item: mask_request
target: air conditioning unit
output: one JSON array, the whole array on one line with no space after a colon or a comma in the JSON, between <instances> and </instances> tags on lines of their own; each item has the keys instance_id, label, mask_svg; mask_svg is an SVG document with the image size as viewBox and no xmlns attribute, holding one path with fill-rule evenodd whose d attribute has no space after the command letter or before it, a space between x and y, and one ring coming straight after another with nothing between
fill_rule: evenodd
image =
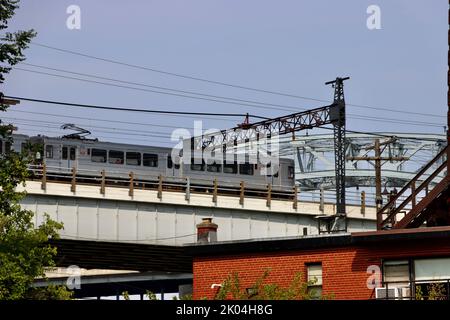
<instances>
[{"instance_id":1,"label":"air conditioning unit","mask_svg":"<svg viewBox=\"0 0 450 320\"><path fill-rule=\"evenodd\" d=\"M394 287L389 288L383 287L379 288L375 288L375 298L378 299L398 299L400 296L398 288Z\"/></svg>"},{"instance_id":2,"label":"air conditioning unit","mask_svg":"<svg viewBox=\"0 0 450 320\"><path fill-rule=\"evenodd\" d=\"M402 300L408 300L412 299L411 290L411 288L409 287L400 287L402 288L398 288L400 292Z\"/></svg>"}]
</instances>

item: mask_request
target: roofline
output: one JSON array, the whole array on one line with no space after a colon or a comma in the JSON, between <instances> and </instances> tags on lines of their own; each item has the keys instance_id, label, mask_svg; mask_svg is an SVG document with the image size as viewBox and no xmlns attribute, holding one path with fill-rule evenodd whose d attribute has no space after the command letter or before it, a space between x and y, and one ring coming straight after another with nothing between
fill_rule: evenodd
<instances>
[{"instance_id":1,"label":"roofline","mask_svg":"<svg viewBox=\"0 0 450 320\"><path fill-rule=\"evenodd\" d=\"M408 241L430 239L445 238L450 240L450 227L431 227L425 228L364 232L346 233L330 235L322 235L297 237L241 240L235 241L218 242L205 244L188 244L185 246L187 254L194 256L203 256L230 255L246 253L267 253L272 252L304 250L323 248L323 249L340 247L361 246L370 245L374 243L397 241Z\"/></svg>"}]
</instances>

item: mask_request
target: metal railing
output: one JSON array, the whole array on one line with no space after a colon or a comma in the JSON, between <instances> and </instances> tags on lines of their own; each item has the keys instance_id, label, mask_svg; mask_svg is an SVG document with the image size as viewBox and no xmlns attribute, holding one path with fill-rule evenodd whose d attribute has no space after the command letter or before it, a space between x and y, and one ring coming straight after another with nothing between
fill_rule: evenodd
<instances>
[{"instance_id":1,"label":"metal railing","mask_svg":"<svg viewBox=\"0 0 450 320\"><path fill-rule=\"evenodd\" d=\"M450 279L431 279L429 280L403 281L382 282L382 288L375 289L379 293L379 297L375 297L376 299L389 300L450 300Z\"/></svg>"},{"instance_id":2,"label":"metal railing","mask_svg":"<svg viewBox=\"0 0 450 320\"><path fill-rule=\"evenodd\" d=\"M181 192L185 193L185 199L189 201L191 194L212 194L212 203L217 203L217 195L229 195L239 197L239 202L242 206L247 198L261 198L266 199L266 203L269 209L273 200L282 200L292 202L292 208L297 210L299 202L318 202L320 206L320 211L325 212L325 204L335 204L335 190L329 189L302 191L296 186L289 186L266 184L244 181L236 182L213 179L209 180L200 178L174 177L153 174L137 175L133 172L106 171L51 166L41 165L29 165L30 179L36 181L41 181L41 189L46 190L48 182L65 183L71 183L71 192L76 192L77 186L84 185L99 186L99 194L105 194L107 187L128 188L129 196L133 196L136 190L156 190L158 199L162 199L164 191ZM360 214L365 215L367 206L375 206L375 193L365 191L357 192L346 191L347 202L360 207Z\"/></svg>"},{"instance_id":3,"label":"metal railing","mask_svg":"<svg viewBox=\"0 0 450 320\"><path fill-rule=\"evenodd\" d=\"M444 188L448 182L448 175L440 175L447 167L446 158L448 145L433 159L418 172L415 177L404 186L397 194L393 195L388 203L377 212L379 224L377 229L392 227L397 228L404 227L413 220L416 215L429 203L423 200L433 199ZM397 216L404 215L399 219Z\"/></svg>"}]
</instances>

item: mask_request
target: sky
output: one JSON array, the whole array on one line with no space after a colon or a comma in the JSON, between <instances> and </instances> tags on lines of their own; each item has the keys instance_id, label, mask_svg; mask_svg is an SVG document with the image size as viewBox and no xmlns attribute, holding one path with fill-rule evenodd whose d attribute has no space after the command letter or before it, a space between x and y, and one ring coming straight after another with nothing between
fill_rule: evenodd
<instances>
[{"instance_id":1,"label":"sky","mask_svg":"<svg viewBox=\"0 0 450 320\"><path fill-rule=\"evenodd\" d=\"M345 85L348 129L367 132L397 132L444 133L447 108L447 24L448 6L445 0L312 0L308 1L226 0L135 0L126 2L115 0L21 0L21 6L10 23L8 31L34 29L39 33L26 53L28 65L20 64L18 68L41 72L36 73L15 69L8 76L1 90L5 95L86 104L154 110L250 114L267 117L280 116L325 105L325 102L266 93L188 79L69 54L39 46L41 44L134 65L224 83L322 100L332 101L333 89L323 83L339 76L350 76ZM20 105L12 107L2 118L17 125L21 134L58 136L65 132L58 128L66 122L91 130L93 136L107 141L137 144L171 146L170 135L174 129L181 127L193 128L195 120L202 120L203 129L232 127L243 121L242 117L203 116L198 118L75 108L22 101ZM224 103L158 93L149 91L175 92L152 87L160 87L257 102L249 106L232 99ZM68 8L71 4L80 7L80 29L67 28ZM369 29L367 7L377 5L380 10L380 29ZM75 72L123 81L117 82L40 68L36 66ZM46 75L42 72L106 83L114 86ZM308 134L330 133L321 129L313 129Z\"/></svg>"}]
</instances>

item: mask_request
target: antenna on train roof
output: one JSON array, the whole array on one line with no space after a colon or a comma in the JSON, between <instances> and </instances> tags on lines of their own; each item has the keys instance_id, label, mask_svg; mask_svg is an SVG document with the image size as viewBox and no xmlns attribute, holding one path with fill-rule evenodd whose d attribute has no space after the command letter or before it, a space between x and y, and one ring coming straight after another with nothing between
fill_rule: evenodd
<instances>
[{"instance_id":1,"label":"antenna on train roof","mask_svg":"<svg viewBox=\"0 0 450 320\"><path fill-rule=\"evenodd\" d=\"M91 132L90 131L77 126L74 124L63 124L61 127L61 129L66 130L72 130L77 131L76 133L72 133L67 135L65 135L61 138L72 139L85 139L86 137L87 136L91 134Z\"/></svg>"}]
</instances>

